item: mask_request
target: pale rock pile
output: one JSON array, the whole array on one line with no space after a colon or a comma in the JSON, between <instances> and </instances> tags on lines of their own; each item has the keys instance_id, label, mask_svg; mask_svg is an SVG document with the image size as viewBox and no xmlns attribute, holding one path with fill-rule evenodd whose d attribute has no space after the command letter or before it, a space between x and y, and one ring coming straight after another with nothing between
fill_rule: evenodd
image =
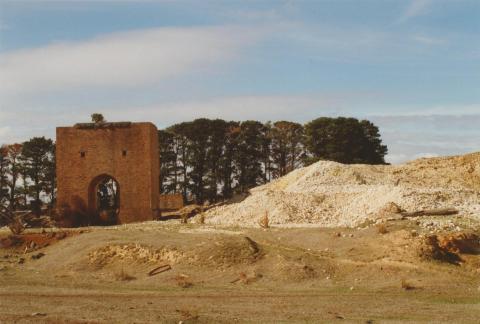
<instances>
[{"instance_id":1,"label":"pale rock pile","mask_svg":"<svg viewBox=\"0 0 480 324\"><path fill-rule=\"evenodd\" d=\"M251 194L243 201L222 206L209 210L206 214L205 223L212 224L247 226L257 226L260 219L267 213L271 225L313 224L326 227L336 227L340 226L355 227L369 219L374 220L385 216L385 210L390 211L393 202L405 211L450 207L457 208L462 216L473 217L480 217L480 152L463 156L421 159L402 165L384 165L380 166L364 165L348 165L327 161L321 161L308 167L296 170L282 178L268 184L252 189Z\"/></svg>"},{"instance_id":2,"label":"pale rock pile","mask_svg":"<svg viewBox=\"0 0 480 324\"><path fill-rule=\"evenodd\" d=\"M137 244L126 244L124 245L108 245L90 252L88 256L90 263L99 266L104 266L109 264L118 262L137 263L157 263L160 261L166 261L174 264L184 257L183 253L174 249L163 248L157 249Z\"/></svg>"}]
</instances>

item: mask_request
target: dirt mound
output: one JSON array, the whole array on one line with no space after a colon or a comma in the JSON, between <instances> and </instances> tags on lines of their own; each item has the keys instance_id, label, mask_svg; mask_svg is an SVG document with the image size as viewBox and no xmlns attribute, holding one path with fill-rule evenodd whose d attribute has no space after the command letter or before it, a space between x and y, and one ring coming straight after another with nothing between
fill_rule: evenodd
<instances>
[{"instance_id":1,"label":"dirt mound","mask_svg":"<svg viewBox=\"0 0 480 324\"><path fill-rule=\"evenodd\" d=\"M444 235L439 237L439 245L441 248L453 253L477 254L480 253L480 238L477 234L473 233L453 233L455 234Z\"/></svg>"},{"instance_id":2,"label":"dirt mound","mask_svg":"<svg viewBox=\"0 0 480 324\"><path fill-rule=\"evenodd\" d=\"M428 260L437 260L456 264L462 262L461 254L476 254L480 253L480 238L477 234L471 233L453 233L455 234L437 235L430 235L420 240L417 248L418 254L421 258Z\"/></svg>"},{"instance_id":3,"label":"dirt mound","mask_svg":"<svg viewBox=\"0 0 480 324\"><path fill-rule=\"evenodd\" d=\"M303 260L302 258L293 259L286 256L278 255L276 264L274 273L277 274L280 279L290 281L296 282L316 278L318 274L314 267L310 264L313 264L307 260Z\"/></svg>"},{"instance_id":4,"label":"dirt mound","mask_svg":"<svg viewBox=\"0 0 480 324\"><path fill-rule=\"evenodd\" d=\"M462 215L480 217L480 153L458 157L422 159L403 165L396 166L388 165L348 165L327 161L320 161L310 166L296 170L287 175L268 184L251 190L251 194L244 201L214 208L206 213L205 223L210 224L238 225L257 227L260 219L268 212L270 225L293 224L305 224L309 223L327 227L336 227L341 226L354 227L370 219L375 219L386 213L397 213L402 210L411 211L440 208L456 208Z\"/></svg>"},{"instance_id":5,"label":"dirt mound","mask_svg":"<svg viewBox=\"0 0 480 324\"><path fill-rule=\"evenodd\" d=\"M207 244L198 248L195 252L195 254L192 258L192 262L196 264L211 265L216 266L227 267L240 264L250 264L255 262L262 257L262 252L258 244L249 238L247 237L235 237L231 237L225 238L212 242L212 244Z\"/></svg>"},{"instance_id":6,"label":"dirt mound","mask_svg":"<svg viewBox=\"0 0 480 324\"><path fill-rule=\"evenodd\" d=\"M164 261L173 264L177 263L184 257L183 253L175 249L164 248L158 249L137 244L129 244L125 245L108 245L93 251L88 255L89 263L99 267L103 267L110 264L117 263L131 263L142 264L157 263L160 261Z\"/></svg>"},{"instance_id":7,"label":"dirt mound","mask_svg":"<svg viewBox=\"0 0 480 324\"><path fill-rule=\"evenodd\" d=\"M18 249L24 251L31 251L45 247L56 243L68 237L80 234L79 232L61 231L63 232L34 233L25 233L18 235L10 235L6 237L0 239L0 248L5 248Z\"/></svg>"}]
</instances>

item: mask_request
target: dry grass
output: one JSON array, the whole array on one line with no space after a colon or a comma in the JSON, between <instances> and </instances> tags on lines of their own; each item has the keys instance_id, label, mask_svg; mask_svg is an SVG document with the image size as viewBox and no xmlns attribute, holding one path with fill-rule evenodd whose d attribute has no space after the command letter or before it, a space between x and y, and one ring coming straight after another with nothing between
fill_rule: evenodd
<instances>
[{"instance_id":1,"label":"dry grass","mask_svg":"<svg viewBox=\"0 0 480 324\"><path fill-rule=\"evenodd\" d=\"M91 252L88 255L90 263L100 268L109 264L118 263L132 263L130 262L147 264L148 263L152 264L162 262L167 262L170 264L174 264L183 257L183 253L173 248L154 248L150 246L130 243L131 244L115 245L107 245Z\"/></svg>"},{"instance_id":2,"label":"dry grass","mask_svg":"<svg viewBox=\"0 0 480 324\"><path fill-rule=\"evenodd\" d=\"M182 288L189 288L193 286L193 282L190 281L188 276L184 274L178 274L174 279L177 285Z\"/></svg>"},{"instance_id":3,"label":"dry grass","mask_svg":"<svg viewBox=\"0 0 480 324\"><path fill-rule=\"evenodd\" d=\"M115 279L118 281L131 281L136 279L137 278L129 274L122 268L120 272L115 273Z\"/></svg>"},{"instance_id":4,"label":"dry grass","mask_svg":"<svg viewBox=\"0 0 480 324\"><path fill-rule=\"evenodd\" d=\"M180 314L182 320L178 323L189 322L194 322L198 320L199 316L197 311L188 310L184 309L177 309L176 312Z\"/></svg>"},{"instance_id":5,"label":"dry grass","mask_svg":"<svg viewBox=\"0 0 480 324\"><path fill-rule=\"evenodd\" d=\"M382 223L381 223L376 226L377 230L378 233L383 235L384 234L388 233L389 232L386 225Z\"/></svg>"},{"instance_id":6,"label":"dry grass","mask_svg":"<svg viewBox=\"0 0 480 324\"><path fill-rule=\"evenodd\" d=\"M197 220L197 224L201 224L201 225L205 224L205 214L203 213L201 213L198 218Z\"/></svg>"},{"instance_id":7,"label":"dry grass","mask_svg":"<svg viewBox=\"0 0 480 324\"><path fill-rule=\"evenodd\" d=\"M255 272L252 276L248 276L245 272L240 272L238 278L237 278L229 283L235 283L240 282L247 285L256 281L263 277L261 274Z\"/></svg>"},{"instance_id":8,"label":"dry grass","mask_svg":"<svg viewBox=\"0 0 480 324\"><path fill-rule=\"evenodd\" d=\"M417 288L410 283L404 279L402 279L401 284L401 288L405 290L412 290Z\"/></svg>"},{"instance_id":9,"label":"dry grass","mask_svg":"<svg viewBox=\"0 0 480 324\"><path fill-rule=\"evenodd\" d=\"M260 219L259 224L262 228L267 228L271 227L269 225L268 210L267 212L266 210L264 216Z\"/></svg>"}]
</instances>

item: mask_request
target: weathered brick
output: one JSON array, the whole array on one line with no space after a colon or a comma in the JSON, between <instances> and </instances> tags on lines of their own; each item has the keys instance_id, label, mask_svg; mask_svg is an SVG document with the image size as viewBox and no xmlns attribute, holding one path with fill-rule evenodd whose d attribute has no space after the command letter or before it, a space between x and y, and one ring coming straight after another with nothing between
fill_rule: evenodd
<instances>
[{"instance_id":1,"label":"weathered brick","mask_svg":"<svg viewBox=\"0 0 480 324\"><path fill-rule=\"evenodd\" d=\"M57 206L73 205L74 201L77 205L79 200L87 207L90 213L96 212L94 187L97 181L104 176L109 176L116 180L119 185L120 202L119 223L127 223L154 219L158 209L159 193L159 161L157 128L151 123L109 123L99 127L93 127L94 124L80 124L75 127L57 127Z\"/></svg>"}]
</instances>

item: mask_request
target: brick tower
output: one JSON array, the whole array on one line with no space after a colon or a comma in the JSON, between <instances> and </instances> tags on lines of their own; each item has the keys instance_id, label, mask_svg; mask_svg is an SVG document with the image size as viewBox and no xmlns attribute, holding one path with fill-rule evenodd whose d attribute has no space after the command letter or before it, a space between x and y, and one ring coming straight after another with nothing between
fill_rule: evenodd
<instances>
[{"instance_id":1,"label":"brick tower","mask_svg":"<svg viewBox=\"0 0 480 324\"><path fill-rule=\"evenodd\" d=\"M72 127L58 127L56 133L57 205L61 208L77 208L80 204L87 210L89 215L98 214L98 196L97 189L99 184L106 179L113 179L118 187L118 206L116 223L127 223L154 219L158 209L159 191L159 160L157 128L151 123L138 123L122 122L120 123L93 123L77 124Z\"/></svg>"}]
</instances>

